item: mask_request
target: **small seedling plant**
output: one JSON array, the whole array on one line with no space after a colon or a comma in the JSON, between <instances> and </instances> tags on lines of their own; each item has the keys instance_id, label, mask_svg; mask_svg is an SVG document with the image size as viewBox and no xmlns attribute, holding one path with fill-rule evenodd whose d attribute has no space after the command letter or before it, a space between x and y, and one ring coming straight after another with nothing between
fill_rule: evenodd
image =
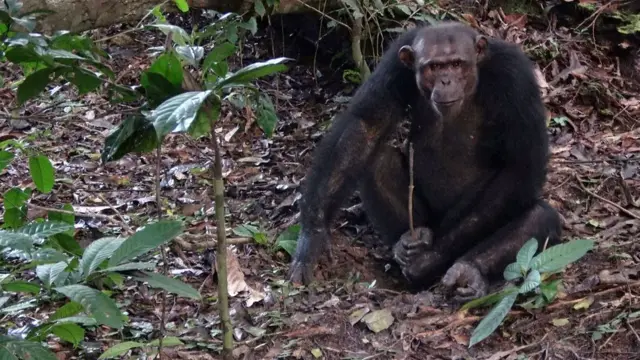
<instances>
[{"instance_id":1,"label":"small seedling plant","mask_svg":"<svg viewBox=\"0 0 640 360\"><path fill-rule=\"evenodd\" d=\"M593 249L594 242L590 240L575 240L550 247L535 255L538 249L538 241L534 237L524 244L517 254L516 262L509 264L505 269L503 275L505 280L513 283L520 282L518 286L510 285L500 291L466 303L460 310L464 311L478 307L495 304L491 311L486 315L474 330L470 339L469 348L483 340L493 333L504 320L520 295L524 296L534 294L527 301L520 305L525 308L540 308L549 304L556 298L561 280L552 276L561 272L565 267L581 258L589 251Z\"/></svg>"}]
</instances>

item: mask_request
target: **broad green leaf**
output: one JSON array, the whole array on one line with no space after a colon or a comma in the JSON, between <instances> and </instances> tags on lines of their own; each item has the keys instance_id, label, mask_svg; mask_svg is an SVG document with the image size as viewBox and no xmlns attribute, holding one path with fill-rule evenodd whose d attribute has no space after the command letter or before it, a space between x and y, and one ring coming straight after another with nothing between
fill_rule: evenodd
<instances>
[{"instance_id":1,"label":"broad green leaf","mask_svg":"<svg viewBox=\"0 0 640 360\"><path fill-rule=\"evenodd\" d=\"M51 76L56 70L56 68L51 67L47 67L36 71L27 76L25 80L18 86L17 95L18 101L21 105L31 98L36 96L41 93L52 80Z\"/></svg>"},{"instance_id":2,"label":"broad green leaf","mask_svg":"<svg viewBox=\"0 0 640 360\"><path fill-rule=\"evenodd\" d=\"M170 132L187 132L196 118L197 113L204 102L211 93L211 89L206 91L200 91L186 92L171 98L165 101L147 116L153 123L156 130L157 136L161 139Z\"/></svg>"},{"instance_id":3,"label":"broad green leaf","mask_svg":"<svg viewBox=\"0 0 640 360\"><path fill-rule=\"evenodd\" d=\"M257 122L260 127L264 132L267 138L271 138L272 136L278 120L275 110L270 98L267 96L260 96L258 108L257 113Z\"/></svg>"},{"instance_id":4,"label":"broad green leaf","mask_svg":"<svg viewBox=\"0 0 640 360\"><path fill-rule=\"evenodd\" d=\"M70 274L64 271L68 265L66 262L62 261L57 263L40 265L36 267L36 275L43 283L49 287L56 285L62 284Z\"/></svg>"},{"instance_id":5,"label":"broad green leaf","mask_svg":"<svg viewBox=\"0 0 640 360\"><path fill-rule=\"evenodd\" d=\"M173 52L169 52L161 55L154 61L150 67L145 73L154 73L162 75L165 79L169 81L173 86L178 88L182 85L183 77L183 72L182 65L178 57L173 53ZM144 82L142 84L144 87Z\"/></svg>"},{"instance_id":6,"label":"broad green leaf","mask_svg":"<svg viewBox=\"0 0 640 360\"><path fill-rule=\"evenodd\" d=\"M42 222L33 222L20 228L16 232L28 235L34 238L47 238L56 234L63 233L74 229L74 225L62 222L54 221L44 221Z\"/></svg>"},{"instance_id":7,"label":"broad green leaf","mask_svg":"<svg viewBox=\"0 0 640 360\"><path fill-rule=\"evenodd\" d=\"M525 243L519 251L517 255L516 260L517 264L521 267L522 271L526 273L529 269L531 260L534 256L536 252L538 247L538 243L536 239L532 238Z\"/></svg>"},{"instance_id":8,"label":"broad green leaf","mask_svg":"<svg viewBox=\"0 0 640 360\"><path fill-rule=\"evenodd\" d=\"M65 75L65 78L78 88L79 95L83 95L92 92L98 88L103 84L103 80L91 72L89 71L77 68L74 68L73 71L69 72Z\"/></svg>"},{"instance_id":9,"label":"broad green leaf","mask_svg":"<svg viewBox=\"0 0 640 360\"><path fill-rule=\"evenodd\" d=\"M187 64L192 66L197 67L197 66L204 55L204 48L200 46L176 46L176 51L187 63Z\"/></svg>"},{"instance_id":10,"label":"broad green leaf","mask_svg":"<svg viewBox=\"0 0 640 360\"><path fill-rule=\"evenodd\" d=\"M145 272L146 277L134 277L140 281L146 282L152 287L156 288L160 288L172 293L176 294L180 296L191 298L196 300L200 300L201 296L198 291L189 285L177 279L167 277L163 275L154 273Z\"/></svg>"},{"instance_id":11,"label":"broad green leaf","mask_svg":"<svg viewBox=\"0 0 640 360\"><path fill-rule=\"evenodd\" d=\"M541 273L550 272L554 272L560 270L571 263L576 261L585 255L589 251L593 249L595 243L591 240L572 240L572 241L550 247L532 259L531 264L531 269L537 270Z\"/></svg>"},{"instance_id":12,"label":"broad green leaf","mask_svg":"<svg viewBox=\"0 0 640 360\"><path fill-rule=\"evenodd\" d=\"M250 17L246 22L242 22L238 24L238 27L248 30L253 36L257 33L258 27L257 21L255 17Z\"/></svg>"},{"instance_id":13,"label":"broad green leaf","mask_svg":"<svg viewBox=\"0 0 640 360\"><path fill-rule=\"evenodd\" d=\"M240 69L236 72L218 83L216 87L221 88L227 86L242 85L262 77L274 74L275 73L284 71L288 68L281 63L291 60L289 58L281 57L262 62L257 62Z\"/></svg>"},{"instance_id":14,"label":"broad green leaf","mask_svg":"<svg viewBox=\"0 0 640 360\"><path fill-rule=\"evenodd\" d=\"M22 207L26 202L29 198L30 194L18 188L13 188L5 192L4 199L4 205L5 209L18 209Z\"/></svg>"},{"instance_id":15,"label":"broad green leaf","mask_svg":"<svg viewBox=\"0 0 640 360\"><path fill-rule=\"evenodd\" d=\"M81 304L85 309L89 313L100 323L119 330L123 325L122 314L113 300L103 293L84 285L70 285L62 287L58 287L54 289L74 301Z\"/></svg>"},{"instance_id":16,"label":"broad green leaf","mask_svg":"<svg viewBox=\"0 0 640 360\"><path fill-rule=\"evenodd\" d=\"M129 350L137 348L144 347L145 345L144 343L129 341L118 343L113 346L105 351L98 359L107 359L124 356Z\"/></svg>"},{"instance_id":17,"label":"broad green leaf","mask_svg":"<svg viewBox=\"0 0 640 360\"><path fill-rule=\"evenodd\" d=\"M146 72L142 74L141 81L141 85L145 88L146 99L152 107L157 106L171 97L176 96L182 93L182 89L179 87L174 85L162 75L154 72Z\"/></svg>"},{"instance_id":18,"label":"broad green leaf","mask_svg":"<svg viewBox=\"0 0 640 360\"><path fill-rule=\"evenodd\" d=\"M56 310L54 314L49 317L49 321L53 321L71 317L81 313L84 309L82 305L76 302L71 301Z\"/></svg>"},{"instance_id":19,"label":"broad green leaf","mask_svg":"<svg viewBox=\"0 0 640 360\"><path fill-rule=\"evenodd\" d=\"M183 345L184 344L179 338L175 337L168 336L164 338L163 339L163 347L166 346L168 347L175 346ZM147 344L147 347L155 347L159 346L159 339L155 339Z\"/></svg>"},{"instance_id":20,"label":"broad green leaf","mask_svg":"<svg viewBox=\"0 0 640 360\"><path fill-rule=\"evenodd\" d=\"M261 0L255 0L254 4L254 8L257 14L261 17L265 16L266 10Z\"/></svg>"},{"instance_id":21,"label":"broad green leaf","mask_svg":"<svg viewBox=\"0 0 640 360\"><path fill-rule=\"evenodd\" d=\"M503 276L505 280L509 281L518 279L522 277L523 276L521 268L519 264L517 263L510 263L505 269L503 273Z\"/></svg>"},{"instance_id":22,"label":"broad green leaf","mask_svg":"<svg viewBox=\"0 0 640 360\"><path fill-rule=\"evenodd\" d=\"M236 51L235 45L229 42L225 42L215 46L209 53L206 57L203 63L202 68L203 72L206 72L212 65L212 64L224 61Z\"/></svg>"},{"instance_id":23,"label":"broad green leaf","mask_svg":"<svg viewBox=\"0 0 640 360\"><path fill-rule=\"evenodd\" d=\"M47 157L43 155L36 156L29 157L29 167L31 176L38 190L43 193L49 193L53 188L54 183L55 179L55 174L54 169L51 163Z\"/></svg>"},{"instance_id":24,"label":"broad green leaf","mask_svg":"<svg viewBox=\"0 0 640 360\"><path fill-rule=\"evenodd\" d=\"M105 237L92 242L85 250L80 262L80 269L82 269L82 273L85 278L91 274L96 269L107 259L112 257L116 251L125 241L123 238Z\"/></svg>"},{"instance_id":25,"label":"broad green leaf","mask_svg":"<svg viewBox=\"0 0 640 360\"><path fill-rule=\"evenodd\" d=\"M39 264L52 263L56 263L62 261L69 261L70 257L63 253L53 248L47 247L39 248L32 252L32 261L36 262Z\"/></svg>"},{"instance_id":26,"label":"broad green leaf","mask_svg":"<svg viewBox=\"0 0 640 360\"><path fill-rule=\"evenodd\" d=\"M57 234L52 237L53 241L55 241L61 249L66 251L76 256L81 257L84 251L80 245L73 236L71 236L66 233Z\"/></svg>"},{"instance_id":27,"label":"broad green leaf","mask_svg":"<svg viewBox=\"0 0 640 360\"><path fill-rule=\"evenodd\" d=\"M178 26L167 24L151 24L150 27L154 27L160 30L166 35L172 32L172 40L180 45L186 45L190 40L190 36L185 30Z\"/></svg>"},{"instance_id":28,"label":"broad green leaf","mask_svg":"<svg viewBox=\"0 0 640 360\"><path fill-rule=\"evenodd\" d=\"M469 346L470 347L483 340L493 333L493 332L502 322L512 307L519 293L511 293L504 297L499 303L495 305L493 309L485 316L474 330L470 339Z\"/></svg>"},{"instance_id":29,"label":"broad green leaf","mask_svg":"<svg viewBox=\"0 0 640 360\"><path fill-rule=\"evenodd\" d=\"M85 277L92 273L97 268L108 258L112 256L113 252L121 245L124 240L123 238L110 237L106 237L97 240L91 243L84 252L83 256L79 261L79 266Z\"/></svg>"},{"instance_id":30,"label":"broad green leaf","mask_svg":"<svg viewBox=\"0 0 640 360\"><path fill-rule=\"evenodd\" d=\"M531 291L539 286L541 282L541 277L540 273L536 270L531 270L528 274L523 283L520 287L519 293L522 294L527 293Z\"/></svg>"},{"instance_id":31,"label":"broad green leaf","mask_svg":"<svg viewBox=\"0 0 640 360\"><path fill-rule=\"evenodd\" d=\"M260 232L260 231L256 226L249 224L243 224L238 226L232 230L234 234L243 237L247 237L252 238L255 234Z\"/></svg>"},{"instance_id":32,"label":"broad green leaf","mask_svg":"<svg viewBox=\"0 0 640 360\"><path fill-rule=\"evenodd\" d=\"M296 224L288 227L284 232L280 234L276 240L275 244L276 248L281 248L285 251L292 257L295 251L300 230L300 225Z\"/></svg>"},{"instance_id":33,"label":"broad green leaf","mask_svg":"<svg viewBox=\"0 0 640 360\"><path fill-rule=\"evenodd\" d=\"M37 62L41 60L41 57L32 49L27 47L21 46L16 46L8 50L5 55L8 60L14 63L19 64L30 62Z\"/></svg>"},{"instance_id":34,"label":"broad green leaf","mask_svg":"<svg viewBox=\"0 0 640 360\"><path fill-rule=\"evenodd\" d=\"M183 224L179 221L169 221L165 220L145 225L145 226L123 242L120 246L113 254L108 263L110 267L116 266L128 261L168 242L180 234L183 230Z\"/></svg>"},{"instance_id":35,"label":"broad green leaf","mask_svg":"<svg viewBox=\"0 0 640 360\"><path fill-rule=\"evenodd\" d=\"M1 285L1 287L4 291L13 292L28 293L36 295L40 293L41 287L36 284L24 281L18 281L14 281L7 283Z\"/></svg>"},{"instance_id":36,"label":"broad green leaf","mask_svg":"<svg viewBox=\"0 0 640 360\"><path fill-rule=\"evenodd\" d=\"M13 153L3 150L1 151L0 152L0 173L9 165L14 158L15 156Z\"/></svg>"},{"instance_id":37,"label":"broad green leaf","mask_svg":"<svg viewBox=\"0 0 640 360\"><path fill-rule=\"evenodd\" d=\"M101 156L103 163L118 160L128 153L145 153L154 150L158 145L158 138L155 128L151 122L142 116L130 116L125 119L114 131L107 136Z\"/></svg>"},{"instance_id":38,"label":"broad green leaf","mask_svg":"<svg viewBox=\"0 0 640 360\"><path fill-rule=\"evenodd\" d=\"M180 10L185 13L189 11L189 6L186 0L174 0L175 3L179 10Z\"/></svg>"},{"instance_id":39,"label":"broad green leaf","mask_svg":"<svg viewBox=\"0 0 640 360\"><path fill-rule=\"evenodd\" d=\"M113 267L109 267L103 270L100 270L100 272L116 272L120 271L143 270L150 270L155 268L157 262L136 262L132 263L127 263L119 265Z\"/></svg>"},{"instance_id":40,"label":"broad green leaf","mask_svg":"<svg viewBox=\"0 0 640 360\"><path fill-rule=\"evenodd\" d=\"M544 297L547 302L551 302L555 299L557 295L559 290L558 289L559 285L562 280L563 279L557 279L547 283L545 283L541 284L540 288L542 296Z\"/></svg>"},{"instance_id":41,"label":"broad green leaf","mask_svg":"<svg viewBox=\"0 0 640 360\"><path fill-rule=\"evenodd\" d=\"M30 250L33 246L34 242L33 238L25 234L17 233L10 231L0 230L0 249L5 247L18 250L26 251Z\"/></svg>"},{"instance_id":42,"label":"broad green leaf","mask_svg":"<svg viewBox=\"0 0 640 360\"><path fill-rule=\"evenodd\" d=\"M66 223L71 225L75 225L75 215L61 212L53 210L54 211L48 211L47 218L51 221L57 221ZM63 205L61 210L67 211L73 213L74 210L72 205L67 203ZM74 234L73 228L66 232L68 235L73 236Z\"/></svg>"},{"instance_id":43,"label":"broad green leaf","mask_svg":"<svg viewBox=\"0 0 640 360\"><path fill-rule=\"evenodd\" d=\"M58 49L49 49L46 53L47 55L52 57L53 59L60 60L66 59L67 60L75 60L86 61L86 59L73 53L69 51Z\"/></svg>"},{"instance_id":44,"label":"broad green leaf","mask_svg":"<svg viewBox=\"0 0 640 360\"><path fill-rule=\"evenodd\" d=\"M199 110L197 114L196 119L191 125L188 132L193 138L199 138L206 135L210 134L211 126L219 119L220 111L220 103L216 101L212 103L210 102L207 104L210 106L203 107Z\"/></svg>"},{"instance_id":45,"label":"broad green leaf","mask_svg":"<svg viewBox=\"0 0 640 360\"><path fill-rule=\"evenodd\" d=\"M62 323L54 326L50 329L51 333L57 336L61 339L68 342L73 344L75 346L79 346L80 342L84 340L85 332L83 328L78 325L74 323Z\"/></svg>"},{"instance_id":46,"label":"broad green leaf","mask_svg":"<svg viewBox=\"0 0 640 360\"><path fill-rule=\"evenodd\" d=\"M9 208L6 209L3 217L4 223L4 227L10 229L15 229L23 226L26 220L26 209Z\"/></svg>"},{"instance_id":47,"label":"broad green leaf","mask_svg":"<svg viewBox=\"0 0 640 360\"><path fill-rule=\"evenodd\" d=\"M29 341L19 340L13 337L3 336L0 335L0 360L26 360L30 359L45 360L58 360L56 356L50 351L42 346L38 343Z\"/></svg>"}]
</instances>

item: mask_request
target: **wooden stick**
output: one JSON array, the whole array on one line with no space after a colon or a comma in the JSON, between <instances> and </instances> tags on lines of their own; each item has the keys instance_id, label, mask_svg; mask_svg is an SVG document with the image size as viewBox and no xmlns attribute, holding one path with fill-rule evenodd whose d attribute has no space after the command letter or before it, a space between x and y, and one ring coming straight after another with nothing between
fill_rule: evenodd
<instances>
[{"instance_id":1,"label":"wooden stick","mask_svg":"<svg viewBox=\"0 0 640 360\"><path fill-rule=\"evenodd\" d=\"M408 207L409 223L412 239L416 241L416 236L414 228L413 215L413 202L414 180L414 151L412 143L410 143L409 156L409 169L410 173L408 199Z\"/></svg>"}]
</instances>

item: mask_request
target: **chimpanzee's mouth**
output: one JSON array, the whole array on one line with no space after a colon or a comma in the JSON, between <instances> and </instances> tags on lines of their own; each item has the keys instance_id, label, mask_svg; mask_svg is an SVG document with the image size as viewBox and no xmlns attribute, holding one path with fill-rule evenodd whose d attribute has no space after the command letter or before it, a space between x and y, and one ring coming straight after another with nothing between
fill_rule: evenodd
<instances>
[{"instance_id":1,"label":"chimpanzee's mouth","mask_svg":"<svg viewBox=\"0 0 640 360\"><path fill-rule=\"evenodd\" d=\"M457 100L449 101L433 101L439 106L445 106L443 107L451 106L460 101L458 98Z\"/></svg>"}]
</instances>

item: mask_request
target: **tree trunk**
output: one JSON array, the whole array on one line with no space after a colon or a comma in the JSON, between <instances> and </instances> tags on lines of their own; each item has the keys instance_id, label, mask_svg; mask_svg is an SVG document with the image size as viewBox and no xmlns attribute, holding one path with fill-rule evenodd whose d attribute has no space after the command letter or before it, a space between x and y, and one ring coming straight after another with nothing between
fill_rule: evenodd
<instances>
[{"instance_id":1,"label":"tree trunk","mask_svg":"<svg viewBox=\"0 0 640 360\"><path fill-rule=\"evenodd\" d=\"M24 4L23 11L48 10L54 13L41 18L38 25L37 32L51 33L58 30L67 30L76 32L103 27L119 23L134 23L139 21L155 6L163 2L163 0L23 0ZM222 12L228 12L243 13L253 7L254 0L188 0L190 7L198 9L212 9ZM277 13L290 13L314 10L325 0L281 0ZM339 0L327 0L327 9L334 7L339 4Z\"/></svg>"}]
</instances>

